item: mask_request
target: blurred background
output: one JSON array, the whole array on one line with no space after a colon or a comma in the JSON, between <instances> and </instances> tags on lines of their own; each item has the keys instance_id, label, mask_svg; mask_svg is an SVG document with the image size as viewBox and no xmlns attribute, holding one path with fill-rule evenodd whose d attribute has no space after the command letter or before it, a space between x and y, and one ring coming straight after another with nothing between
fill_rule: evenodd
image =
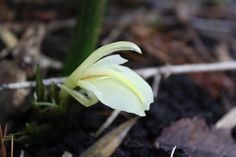
<instances>
[{"instance_id":1,"label":"blurred background","mask_svg":"<svg viewBox=\"0 0 236 157\"><path fill-rule=\"evenodd\" d=\"M132 68L143 68L164 66L169 64L174 65L201 63L209 63L227 61L232 61L236 59L236 0L107 0L95 1L76 0L0 0L0 83L20 82L34 79L35 67L39 63L43 78L64 76L74 69L97 47L116 41L124 40L136 43L143 51L143 56L123 54L133 62L127 64ZM172 122L181 118L199 116L204 118L208 124L212 125L234 106L236 101L236 74L233 70L228 72L194 73L163 78L160 84L159 92L155 101L147 115L134 130L131 135L118 150L114 156L137 156L145 156L137 152L138 148L128 140L135 140L145 150L153 156L153 140L159 136L163 128L167 126ZM4 119L6 115L26 111L27 105L31 100L30 96L30 89L20 89L8 91L0 91L0 120ZM90 139L86 146L92 143L96 140L89 136L84 128L98 128L108 114L100 114L104 107L86 112L83 118L92 114L96 115L91 121L96 121L100 124L81 124L84 141L86 141L88 135ZM82 143L83 150L78 150L68 147L79 155L86 148ZM153 78L146 80L152 85ZM83 13L88 11L89 15L85 17ZM138 141L139 137L145 141ZM131 153L128 149L135 150ZM82 139L78 137L77 142Z\"/></svg>"},{"instance_id":2,"label":"blurred background","mask_svg":"<svg viewBox=\"0 0 236 157\"><path fill-rule=\"evenodd\" d=\"M72 0L0 0L0 67L7 67L0 70L1 76L1 82L5 83L29 80L33 79L35 65L39 64L43 73L46 77L57 76L67 74L80 64L83 59L96 47L116 41L123 40L134 42L142 48L145 57L133 56L126 56L133 59L133 63L128 66L138 68L170 64L205 63L234 60L236 56L236 48L235 44L236 30L236 1L232 0L198 0L200 1L189 0L110 0L106 3L101 16L97 37L92 47L85 52L79 48L86 44L84 38L76 40L76 31L76 26L83 24L85 20L81 17L77 16L81 6L80 1ZM195 83L203 87L215 98L226 91L231 97L235 92L234 84L235 80L234 73L227 74L219 73L201 73L188 75ZM85 25L83 29L88 28L87 32L82 35L86 38L91 28ZM71 43L75 43L78 47L74 49ZM66 69L62 67L72 67L72 69ZM97 17L96 18L90 21L96 21ZM98 1L93 3L103 3ZM88 43L90 42L90 38L88 38ZM20 94L24 95L25 91Z\"/></svg>"}]
</instances>

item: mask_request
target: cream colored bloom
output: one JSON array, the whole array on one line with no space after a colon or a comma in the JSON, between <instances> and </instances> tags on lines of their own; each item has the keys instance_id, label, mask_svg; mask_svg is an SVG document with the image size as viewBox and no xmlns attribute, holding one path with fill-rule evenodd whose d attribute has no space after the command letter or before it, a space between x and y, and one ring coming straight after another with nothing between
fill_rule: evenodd
<instances>
[{"instance_id":1,"label":"cream colored bloom","mask_svg":"<svg viewBox=\"0 0 236 157\"><path fill-rule=\"evenodd\" d=\"M62 99L66 97L68 93L82 104L87 107L93 105L99 100L104 104L114 109L120 110L128 112L134 113L141 116L145 116L145 110L149 110L150 105L153 101L153 93L151 87L138 75L133 71L127 67L120 65L128 61L119 55L115 54L108 56L107 55L111 54L117 51L128 50L136 52L141 53L140 48L136 45L130 42L120 41L122 42L116 42L102 47L93 52L71 75L67 78L63 85L59 85L62 89L60 96ZM78 90L75 89L77 86Z\"/></svg>"}]
</instances>

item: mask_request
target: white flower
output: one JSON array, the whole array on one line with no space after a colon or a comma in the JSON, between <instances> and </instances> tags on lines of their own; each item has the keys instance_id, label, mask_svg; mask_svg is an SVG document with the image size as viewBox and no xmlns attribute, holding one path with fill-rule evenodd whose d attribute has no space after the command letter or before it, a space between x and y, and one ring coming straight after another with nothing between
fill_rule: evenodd
<instances>
[{"instance_id":1,"label":"white flower","mask_svg":"<svg viewBox=\"0 0 236 157\"><path fill-rule=\"evenodd\" d=\"M120 65L128 61L119 55L115 54L108 56L107 55L111 54L117 51L128 50L136 52L141 53L140 48L136 45L130 42L120 41L122 42L116 42L102 47L93 52L67 79L63 84L58 86L62 88L60 95L61 99L67 98L67 93L69 94L85 106L90 106L94 104L99 100L104 104L114 109L120 110L128 112L134 113L141 116L145 116L145 110L149 110L150 105L153 101L153 93L151 87L138 75L133 71L127 67ZM74 89L78 86L78 90Z\"/></svg>"}]
</instances>

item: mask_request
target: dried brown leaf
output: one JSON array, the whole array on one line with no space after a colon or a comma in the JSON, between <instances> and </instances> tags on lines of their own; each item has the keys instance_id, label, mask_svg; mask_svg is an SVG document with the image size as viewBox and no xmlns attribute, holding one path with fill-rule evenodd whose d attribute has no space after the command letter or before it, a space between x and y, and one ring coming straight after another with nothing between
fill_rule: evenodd
<instances>
[{"instance_id":1,"label":"dried brown leaf","mask_svg":"<svg viewBox=\"0 0 236 157\"><path fill-rule=\"evenodd\" d=\"M234 93L235 88L234 88L235 86L232 80L228 77L222 72L219 72L215 73L197 73L189 74L190 78L194 81L193 82L205 89L212 97L217 98L219 97L222 91L227 91L230 93Z\"/></svg>"},{"instance_id":2,"label":"dried brown leaf","mask_svg":"<svg viewBox=\"0 0 236 157\"><path fill-rule=\"evenodd\" d=\"M184 119L180 120L164 130L161 136L157 140L155 144L161 148L171 150L176 144L178 148L182 148L186 154L190 157L221 157L225 156L230 157L234 157L236 153L236 145L230 135L229 131L227 130L214 129L210 129L206 124L204 120L195 118L196 119Z\"/></svg>"},{"instance_id":3,"label":"dried brown leaf","mask_svg":"<svg viewBox=\"0 0 236 157\"><path fill-rule=\"evenodd\" d=\"M137 119L138 118L134 118L122 124L109 133L107 134L90 147L84 152L82 154L80 157L110 157L117 148L121 143L129 131L135 123Z\"/></svg>"}]
</instances>

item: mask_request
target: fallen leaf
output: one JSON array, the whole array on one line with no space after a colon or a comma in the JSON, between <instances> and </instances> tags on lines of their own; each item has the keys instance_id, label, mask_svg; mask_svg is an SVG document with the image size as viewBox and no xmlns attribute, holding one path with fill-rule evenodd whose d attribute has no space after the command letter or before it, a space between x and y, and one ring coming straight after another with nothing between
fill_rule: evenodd
<instances>
[{"instance_id":1,"label":"fallen leaf","mask_svg":"<svg viewBox=\"0 0 236 157\"><path fill-rule=\"evenodd\" d=\"M21 104L23 103L24 99L28 94L29 93L29 89L20 89L16 90L5 90L0 92L0 109L1 107L0 114L0 123L4 117L4 115L6 115L10 113L14 113L16 109L18 109L22 108ZM26 73L19 69L17 65L11 62L3 61L1 62L0 63L0 67L2 67L0 70L0 84L3 83L21 82L26 81Z\"/></svg>"},{"instance_id":2,"label":"fallen leaf","mask_svg":"<svg viewBox=\"0 0 236 157\"><path fill-rule=\"evenodd\" d=\"M169 127L163 130L162 134L156 141L156 146L164 149L171 150L176 144L178 148L182 149L189 157L226 157L235 157L236 151L236 145L230 135L230 133L228 130L218 129L214 129L216 128L211 129L207 126L204 120L195 118L193 119L183 119L173 124Z\"/></svg>"},{"instance_id":3,"label":"fallen leaf","mask_svg":"<svg viewBox=\"0 0 236 157\"><path fill-rule=\"evenodd\" d=\"M222 72L217 72L213 73L193 73L188 75L193 81L195 83L205 89L213 98L217 98L221 96L220 94L222 94L222 91L226 91L229 93L234 93L235 87L235 86L232 80L228 77Z\"/></svg>"},{"instance_id":4,"label":"fallen leaf","mask_svg":"<svg viewBox=\"0 0 236 157\"><path fill-rule=\"evenodd\" d=\"M18 41L18 40L15 34L14 35L11 31L4 27L0 27L0 37L2 41L3 41L7 48L13 48L17 45Z\"/></svg>"},{"instance_id":5,"label":"fallen leaf","mask_svg":"<svg viewBox=\"0 0 236 157\"><path fill-rule=\"evenodd\" d=\"M110 157L118 147L121 143L129 131L135 123L137 119L138 118L134 118L122 124L109 133L107 134L90 147L84 152L79 156L82 157Z\"/></svg>"}]
</instances>

